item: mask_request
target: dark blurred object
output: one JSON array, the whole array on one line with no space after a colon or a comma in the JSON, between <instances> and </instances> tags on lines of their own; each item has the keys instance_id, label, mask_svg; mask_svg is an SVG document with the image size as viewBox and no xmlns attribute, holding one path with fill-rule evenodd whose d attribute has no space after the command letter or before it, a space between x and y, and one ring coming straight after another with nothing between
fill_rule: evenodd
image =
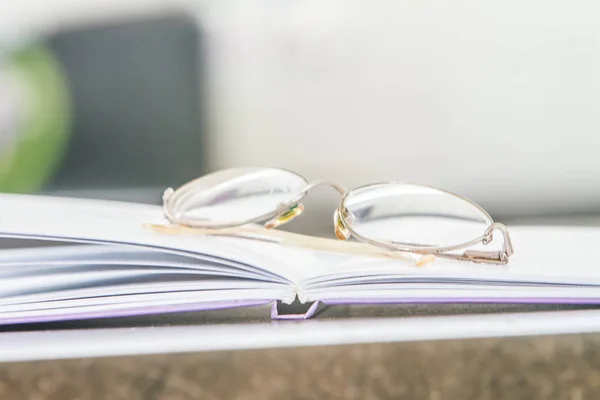
<instances>
[{"instance_id":1,"label":"dark blurred object","mask_svg":"<svg viewBox=\"0 0 600 400\"><path fill-rule=\"evenodd\" d=\"M62 64L68 78L74 106L74 119L73 134L62 168L50 186L51 191L64 190L73 191L126 189L176 185L203 172L202 135L200 109L200 43L197 23L191 17L178 15L154 20L141 20L122 22L61 33L49 39L47 45Z\"/></svg>"}]
</instances>

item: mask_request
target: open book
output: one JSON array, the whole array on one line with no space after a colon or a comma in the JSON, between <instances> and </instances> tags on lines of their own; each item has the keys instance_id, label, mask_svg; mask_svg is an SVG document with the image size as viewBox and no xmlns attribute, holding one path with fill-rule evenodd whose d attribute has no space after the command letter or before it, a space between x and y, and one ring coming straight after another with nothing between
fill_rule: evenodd
<instances>
[{"instance_id":1,"label":"open book","mask_svg":"<svg viewBox=\"0 0 600 400\"><path fill-rule=\"evenodd\" d=\"M285 233L279 236L243 235L207 235L190 230L169 228L160 206L106 201L19 195L0 195L0 237L43 240L66 243L59 245L0 250L0 324L8 324L228 308L273 303L272 318L307 318L313 316L318 304L387 303L600 303L600 269L594 252L600 240L600 228L539 227L510 226L516 252L507 265L485 264L438 258L420 267L416 258L403 254L395 255L346 251L356 244ZM296 302L310 304L306 314L292 315L279 313L278 304ZM305 240L338 245L313 246L309 249L297 244Z\"/></svg>"}]
</instances>

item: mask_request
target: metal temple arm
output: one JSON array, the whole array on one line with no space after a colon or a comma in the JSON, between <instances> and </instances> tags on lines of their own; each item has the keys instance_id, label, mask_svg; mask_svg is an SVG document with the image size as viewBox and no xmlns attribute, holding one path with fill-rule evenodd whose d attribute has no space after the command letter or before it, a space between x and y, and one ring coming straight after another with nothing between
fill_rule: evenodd
<instances>
[{"instance_id":1,"label":"metal temple arm","mask_svg":"<svg viewBox=\"0 0 600 400\"><path fill-rule=\"evenodd\" d=\"M507 227L501 223L495 222L486 229L482 243L486 245L493 241L493 233L495 230L499 230L503 237L503 244L501 250L497 251L466 250L464 253L458 255L454 254L438 254L438 256L452 259L477 262L504 264L508 263L510 257L514 252L514 248Z\"/></svg>"}]
</instances>

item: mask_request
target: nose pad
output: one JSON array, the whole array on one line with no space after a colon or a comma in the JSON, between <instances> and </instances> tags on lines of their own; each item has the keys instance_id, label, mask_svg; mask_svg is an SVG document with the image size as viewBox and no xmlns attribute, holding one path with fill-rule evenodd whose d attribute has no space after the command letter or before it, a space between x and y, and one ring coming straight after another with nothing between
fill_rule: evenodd
<instances>
[{"instance_id":1,"label":"nose pad","mask_svg":"<svg viewBox=\"0 0 600 400\"><path fill-rule=\"evenodd\" d=\"M339 209L336 209L334 216L334 228L336 237L340 240L347 240L351 235L345 220L349 220L351 224L354 220L353 216L348 210L344 210L344 217L346 218L341 218Z\"/></svg>"},{"instance_id":2,"label":"nose pad","mask_svg":"<svg viewBox=\"0 0 600 400\"><path fill-rule=\"evenodd\" d=\"M289 210L270 220L263 225L267 229L272 229L282 225L289 222L301 214L304 210L303 204L297 204L289 208Z\"/></svg>"}]
</instances>

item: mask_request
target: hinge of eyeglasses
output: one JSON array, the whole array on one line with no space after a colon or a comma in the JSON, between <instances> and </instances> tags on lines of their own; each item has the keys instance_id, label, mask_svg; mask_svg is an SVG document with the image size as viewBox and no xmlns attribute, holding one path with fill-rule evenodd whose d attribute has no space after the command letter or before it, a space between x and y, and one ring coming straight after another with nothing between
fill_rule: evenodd
<instances>
[{"instance_id":1,"label":"hinge of eyeglasses","mask_svg":"<svg viewBox=\"0 0 600 400\"><path fill-rule=\"evenodd\" d=\"M499 251L488 251L466 250L462 255L458 256L461 259L476 262L506 264L509 258L506 253Z\"/></svg>"},{"instance_id":2,"label":"hinge of eyeglasses","mask_svg":"<svg viewBox=\"0 0 600 400\"><path fill-rule=\"evenodd\" d=\"M506 254L498 251L484 251L468 250L461 254L452 254L438 253L437 256L450 259L462 261L468 261L480 263L507 264L508 258Z\"/></svg>"}]
</instances>

